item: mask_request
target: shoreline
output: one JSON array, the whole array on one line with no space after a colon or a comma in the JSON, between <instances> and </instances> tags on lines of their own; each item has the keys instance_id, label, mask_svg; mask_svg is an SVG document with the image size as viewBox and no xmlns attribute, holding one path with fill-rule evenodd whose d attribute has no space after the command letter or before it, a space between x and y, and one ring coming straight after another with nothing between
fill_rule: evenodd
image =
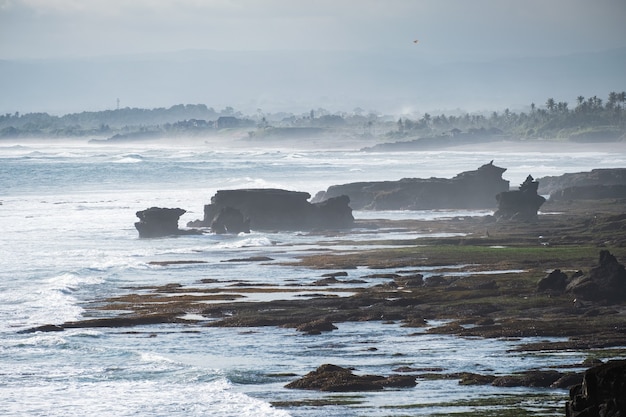
<instances>
[{"instance_id":1,"label":"shoreline","mask_svg":"<svg viewBox=\"0 0 626 417\"><path fill-rule=\"evenodd\" d=\"M293 261L277 263L284 268L304 268L311 271L311 281L307 285L258 283L242 279L228 281L208 280L184 286L174 280L166 285L129 288L127 295L92 301L85 309L91 317L78 321L39 327L28 331L60 331L79 328L124 328L128 331L149 332L152 325L171 324L194 328L288 328L309 336L313 343L317 334L332 332L335 324L368 321L383 325L393 323L420 333L484 339L532 339L516 348L515 352L585 352L590 362L570 363L571 367L592 366L598 357L605 359L626 357L626 302L610 303L589 301L575 303L572 294L538 292L537 282L556 268L571 276L578 270L588 271L597 264L600 250L609 250L622 265L626 260L626 201L610 199L601 201L547 202L536 223L497 222L490 216L419 220L395 220L375 219L357 220L356 229L365 231L380 230L380 240L360 240L358 231L311 233L320 237L320 250L298 253ZM458 379L461 385L494 384L493 376L442 372L411 371L417 379ZM528 369L524 377L519 374L507 376L520 386L531 386L547 372ZM404 230L419 236L441 233L444 237L419 237L407 239L388 239L384 233L390 230ZM222 261L256 263L260 269L266 264L277 264L271 257L230 258ZM183 259L170 262L156 259L150 264L163 269L186 263ZM302 405L295 399L275 405L288 408ZM348 234L355 240L345 241Z\"/></svg>"}]
</instances>

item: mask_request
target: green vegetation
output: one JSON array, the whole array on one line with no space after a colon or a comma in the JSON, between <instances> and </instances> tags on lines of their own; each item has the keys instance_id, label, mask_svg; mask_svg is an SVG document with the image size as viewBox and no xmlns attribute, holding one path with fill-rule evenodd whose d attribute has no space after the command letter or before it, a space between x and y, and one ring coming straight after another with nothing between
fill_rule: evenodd
<instances>
[{"instance_id":1,"label":"green vegetation","mask_svg":"<svg viewBox=\"0 0 626 417\"><path fill-rule=\"evenodd\" d=\"M407 117L399 118L372 113L364 114L361 109L355 109L352 113L340 112L333 114L323 109L314 110L300 115L286 113L266 114L259 109L255 115L245 115L230 107L217 111L203 104L189 105L178 104L169 108L142 109L127 108L94 112L86 112L55 116L46 113L10 114L0 115L0 138L85 137L110 138L116 140L139 140L164 137L192 136L208 136L224 129L239 129L241 136L261 141L270 138L295 137L324 134L345 137L391 139L403 141L420 138L429 140L429 146L443 143L442 138L454 138L462 143L483 140L490 137L506 137L518 139L558 139L578 141L611 141L623 138L626 131L626 92L611 92L605 102L596 96L586 98L578 95L574 109L566 102L548 98L543 106L539 107L532 102L527 110L516 113L508 109L490 114L466 113L431 115L427 113L417 120Z\"/></svg>"}]
</instances>

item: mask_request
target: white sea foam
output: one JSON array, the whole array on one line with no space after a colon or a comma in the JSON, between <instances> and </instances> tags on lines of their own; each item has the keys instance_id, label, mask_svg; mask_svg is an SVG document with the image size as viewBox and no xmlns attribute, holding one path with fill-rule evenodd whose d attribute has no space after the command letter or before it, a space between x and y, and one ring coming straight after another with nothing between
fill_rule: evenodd
<instances>
[{"instance_id":1,"label":"white sea foam","mask_svg":"<svg viewBox=\"0 0 626 417\"><path fill-rule=\"evenodd\" d=\"M192 146L62 144L55 140L23 147L0 148L0 176L4 191L0 213L0 258L2 262L0 286L0 408L5 416L62 416L69 415L183 417L192 416L245 417L288 416L286 412L272 408L268 402L307 398L317 393L300 393L283 389L286 380L267 375L295 372L302 375L327 362L358 367L359 373L388 374L396 365L442 367L448 372L508 373L526 369L583 361L585 354L562 357L552 352L515 354L507 351L529 340L477 340L427 334L425 330L378 323L339 323L339 329L310 339L292 329L264 328L247 331L179 325L141 327L133 329L69 329L62 332L19 334L24 328L76 320L87 312L93 318L114 313L92 309L93 301L167 283L198 286L205 279L217 281L216 287L238 280L288 286L310 285L322 274L311 270L250 262L235 263L222 260L264 254L283 259L309 251L328 250L321 240L340 240L296 233L254 233L237 236L201 235L159 239L139 239L133 226L136 211L152 206L179 207L189 210L180 223L202 217L202 208L219 188L276 187L312 193L347 182L393 180L405 177L450 177L494 159L496 165L508 168L504 176L514 187L531 174L535 177L626 165L626 153L615 152L579 154L475 151L371 153L345 151L255 150L216 150L204 144ZM452 380L422 381L415 390L388 391L361 397L365 403L355 408L343 405L322 408L294 407L294 414L312 416L316 411L334 417L357 414L367 417L406 415L406 405L418 397L423 405L491 395L499 388L488 386L469 389ZM354 212L356 218L435 219L441 217L484 215L490 212L435 211L431 212ZM363 229L345 237L370 239L419 237L401 230L387 230L369 234ZM150 260L206 260L201 266L149 267ZM362 269L349 270L349 278L359 278L372 272ZM443 267L418 268L426 276L439 273ZM424 416L438 410L425 408Z\"/></svg>"}]
</instances>

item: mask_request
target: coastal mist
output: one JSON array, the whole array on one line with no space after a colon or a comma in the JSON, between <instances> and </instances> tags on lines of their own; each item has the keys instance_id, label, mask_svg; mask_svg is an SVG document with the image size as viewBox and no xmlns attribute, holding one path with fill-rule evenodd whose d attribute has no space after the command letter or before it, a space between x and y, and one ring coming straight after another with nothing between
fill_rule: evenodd
<instances>
[{"instance_id":1,"label":"coastal mist","mask_svg":"<svg viewBox=\"0 0 626 417\"><path fill-rule=\"evenodd\" d=\"M430 328L447 325L445 321L426 318L424 326L406 326L392 318L334 323L335 330L311 334L281 325L213 327L214 317L182 309L176 322L98 327L57 327L69 323L121 316L135 295L149 295L153 300L140 299L144 313L152 314L150 303L169 299L177 309L176 297L201 297L207 309L218 311L220 303L348 297L364 286L387 285L396 269L341 268L314 269L298 263L302 256L360 249L356 241L371 241L370 250L392 240L397 247L412 245L434 235L393 226L376 229L361 227L334 232L259 230L238 234L203 233L141 240L134 225L137 211L153 207L183 208L178 227L185 229L188 222L203 218L204 207L218 190L269 188L308 192L311 197L333 185L364 181L395 181L404 178L448 178L490 163L506 169L503 176L515 189L530 175L536 179L573 172L626 166L625 151L579 146L549 151L492 144L487 148L401 152L364 152L355 147L338 150L286 147L261 148L159 143L109 144L51 140L0 143L0 318L0 414L7 416L64 416L71 414L102 416L295 416L373 416L440 415L497 410L499 399L525 395L524 411L561 415L569 391L559 388L513 387L459 384L459 378L425 377L434 374L459 375L463 373L506 375L531 369L548 369L584 362L585 351L516 351L520 345L562 339L541 337L497 338L463 337L428 332ZM325 392L289 389L284 386L327 363L348 368L361 375L387 375L404 372L422 375L414 387L367 392ZM494 200L483 210L353 211L354 220L429 220L491 216L497 206ZM407 267L427 280L431 276L461 277L467 274L462 265ZM324 273L342 273L340 285L319 285ZM504 267L498 274L517 273ZM220 311L224 318L235 312Z\"/></svg>"}]
</instances>

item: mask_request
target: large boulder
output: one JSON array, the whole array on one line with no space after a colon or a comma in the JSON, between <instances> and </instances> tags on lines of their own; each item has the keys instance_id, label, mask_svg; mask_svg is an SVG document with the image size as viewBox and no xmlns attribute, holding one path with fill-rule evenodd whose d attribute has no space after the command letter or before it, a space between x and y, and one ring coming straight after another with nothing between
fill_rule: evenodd
<instances>
[{"instance_id":1,"label":"large boulder","mask_svg":"<svg viewBox=\"0 0 626 417\"><path fill-rule=\"evenodd\" d=\"M626 416L626 360L614 360L587 370L584 374L582 384L570 388L570 399L566 404L566 417L621 417Z\"/></svg>"},{"instance_id":2,"label":"large boulder","mask_svg":"<svg viewBox=\"0 0 626 417\"><path fill-rule=\"evenodd\" d=\"M352 227L354 220L347 196L339 196L324 202L314 204L309 202L310 194L303 192L290 191L278 189L241 189L239 190L219 190L211 199L211 203L204 206L204 220L191 222L189 225L209 227L220 212L227 208L237 210L249 223L249 227L256 230L302 230L325 229L339 229Z\"/></svg>"},{"instance_id":3,"label":"large boulder","mask_svg":"<svg viewBox=\"0 0 626 417\"><path fill-rule=\"evenodd\" d=\"M178 220L186 211L180 208L168 208L152 207L145 210L136 212L136 216L141 220L135 223L135 227L139 233L140 238L149 238L202 233L197 230L182 230L178 228Z\"/></svg>"},{"instance_id":4,"label":"large boulder","mask_svg":"<svg viewBox=\"0 0 626 417\"><path fill-rule=\"evenodd\" d=\"M499 193L496 197L498 204L498 208L494 215L498 220L512 220L529 221L536 220L539 208L547 200L537 193L539 182L534 181L533 177L529 175L524 182L520 186L518 190L510 191Z\"/></svg>"},{"instance_id":5,"label":"large boulder","mask_svg":"<svg viewBox=\"0 0 626 417\"><path fill-rule=\"evenodd\" d=\"M349 369L330 364L325 364L301 378L286 385L286 388L299 389L315 390L337 392L374 391L381 390L386 387L393 387L397 388L408 387L412 387L416 385L416 377L408 375L393 375L388 377L373 375L355 375Z\"/></svg>"},{"instance_id":6,"label":"large boulder","mask_svg":"<svg viewBox=\"0 0 626 417\"><path fill-rule=\"evenodd\" d=\"M495 204L495 196L499 193L509 190L509 182L501 178L506 169L495 166L492 161L475 170L463 172L450 179L440 178L421 179L417 178L406 178L396 181L362 182L331 186L325 191L318 192L312 201L319 202L343 195L348 196L353 210L412 210L435 209L472 209L493 208Z\"/></svg>"},{"instance_id":7,"label":"large boulder","mask_svg":"<svg viewBox=\"0 0 626 417\"><path fill-rule=\"evenodd\" d=\"M601 250L599 257L599 263L587 273L571 280L566 287L566 291L571 293L582 300L597 301L602 301L610 303L620 303L626 301L626 270L608 250Z\"/></svg>"}]
</instances>

